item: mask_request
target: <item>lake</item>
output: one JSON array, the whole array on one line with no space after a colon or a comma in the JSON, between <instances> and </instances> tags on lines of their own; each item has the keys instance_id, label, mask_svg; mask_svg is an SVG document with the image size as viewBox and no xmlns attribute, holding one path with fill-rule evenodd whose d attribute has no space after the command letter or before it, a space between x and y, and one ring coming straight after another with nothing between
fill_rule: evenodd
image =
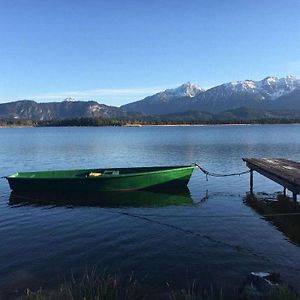
<instances>
[{"instance_id":1,"label":"lake","mask_svg":"<svg viewBox=\"0 0 300 300\"><path fill-rule=\"evenodd\" d=\"M284 280L299 290L300 263L299 216L271 217L270 213L285 211L275 199L278 192L283 191L280 186L256 173L254 175L254 190L259 200L246 200L249 189L249 174L235 177L218 178L210 177L206 182L205 175L195 169L186 192L179 194L132 193L123 204L110 199L103 204L89 204L89 202L78 204L58 203L35 203L20 194L17 202L11 195L9 187L5 179L0 180L0 288L2 297L6 299L29 287L35 289L41 285L45 287L55 286L59 280L72 274L81 274L87 269L96 268L101 272L128 274L134 273L136 278L153 290L163 287L167 281L173 288L179 288L196 279L209 286L239 288L251 271L268 271L279 272ZM237 172L247 170L241 157L279 157L300 161L300 125L243 125L235 126L140 127L50 128L0 128L0 148L1 176L21 171L107 167L121 167L189 164L197 162L210 171L221 173Z\"/></svg>"}]
</instances>

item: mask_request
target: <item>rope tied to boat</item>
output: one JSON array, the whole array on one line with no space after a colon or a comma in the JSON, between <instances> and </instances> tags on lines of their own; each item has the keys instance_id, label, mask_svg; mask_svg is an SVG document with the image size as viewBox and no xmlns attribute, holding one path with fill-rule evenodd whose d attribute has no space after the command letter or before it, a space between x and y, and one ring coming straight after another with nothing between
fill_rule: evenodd
<instances>
[{"instance_id":1,"label":"rope tied to boat","mask_svg":"<svg viewBox=\"0 0 300 300\"><path fill-rule=\"evenodd\" d=\"M208 181L208 176L217 177L225 177L236 176L240 176L245 174L250 173L250 170L243 171L241 172L223 174L225 173L219 173L211 172L207 170L203 167L197 163L194 163L199 169L201 171L205 174L206 178L206 181Z\"/></svg>"}]
</instances>

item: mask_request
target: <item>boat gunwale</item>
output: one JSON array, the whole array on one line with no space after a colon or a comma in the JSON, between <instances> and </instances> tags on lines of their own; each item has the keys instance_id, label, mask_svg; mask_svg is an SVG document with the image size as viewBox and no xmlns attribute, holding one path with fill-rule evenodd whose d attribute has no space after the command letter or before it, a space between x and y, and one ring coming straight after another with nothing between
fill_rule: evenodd
<instances>
[{"instance_id":1,"label":"boat gunwale","mask_svg":"<svg viewBox=\"0 0 300 300\"><path fill-rule=\"evenodd\" d=\"M8 176L4 176L7 180L9 179L36 180L81 180L86 179L90 180L113 179L119 178L122 177L127 177L142 176L150 174L163 173L180 170L193 169L193 171L196 167L196 165L192 164L193 165L177 166L166 166L144 167L134 167L131 169L135 168L142 168L140 169L147 168L172 168L170 169L160 170L145 172L131 173L105 176L93 177L44 177L38 178L22 177L18 177L19 172L12 174ZM99 169L76 169L74 170L55 170L44 171L22 172L19 173L31 173L52 172L83 171L94 171ZM119 169L117 170L125 169L129 169L131 168L109 168L104 170L112 170ZM17 177L12 177L15 176Z\"/></svg>"}]
</instances>

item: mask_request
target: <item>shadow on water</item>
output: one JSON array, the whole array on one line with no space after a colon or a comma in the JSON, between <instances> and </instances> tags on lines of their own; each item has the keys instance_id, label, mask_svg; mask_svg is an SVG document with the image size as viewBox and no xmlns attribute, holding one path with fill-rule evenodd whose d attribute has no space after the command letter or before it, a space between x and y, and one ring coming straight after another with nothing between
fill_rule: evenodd
<instances>
[{"instance_id":1,"label":"shadow on water","mask_svg":"<svg viewBox=\"0 0 300 300\"><path fill-rule=\"evenodd\" d=\"M248 193L244 199L245 204L253 209L265 219L271 223L289 239L293 243L300 246L300 203L294 201L290 198L280 194L275 198L271 199L265 195L262 197Z\"/></svg>"},{"instance_id":2,"label":"shadow on water","mask_svg":"<svg viewBox=\"0 0 300 300\"><path fill-rule=\"evenodd\" d=\"M76 193L66 192L62 193L54 192L11 192L9 199L9 206L30 205L51 205L56 206L79 207L83 206L92 207L159 207L177 205L189 205L193 203L192 197L188 188L170 191L141 191L119 192L83 193Z\"/></svg>"}]
</instances>

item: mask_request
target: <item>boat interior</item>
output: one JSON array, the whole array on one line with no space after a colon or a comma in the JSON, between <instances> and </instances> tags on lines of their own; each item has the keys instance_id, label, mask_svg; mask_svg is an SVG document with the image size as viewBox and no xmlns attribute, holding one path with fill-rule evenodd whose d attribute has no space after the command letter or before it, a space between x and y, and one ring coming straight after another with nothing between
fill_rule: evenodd
<instances>
[{"instance_id":1,"label":"boat interior","mask_svg":"<svg viewBox=\"0 0 300 300\"><path fill-rule=\"evenodd\" d=\"M38 179L47 178L91 178L108 177L112 177L124 175L144 173L155 172L160 172L172 170L182 168L188 168L192 166L159 166L157 167L147 167L125 168L118 168L96 169L67 170L46 171L30 172L19 172L11 175L6 178L34 178Z\"/></svg>"}]
</instances>

